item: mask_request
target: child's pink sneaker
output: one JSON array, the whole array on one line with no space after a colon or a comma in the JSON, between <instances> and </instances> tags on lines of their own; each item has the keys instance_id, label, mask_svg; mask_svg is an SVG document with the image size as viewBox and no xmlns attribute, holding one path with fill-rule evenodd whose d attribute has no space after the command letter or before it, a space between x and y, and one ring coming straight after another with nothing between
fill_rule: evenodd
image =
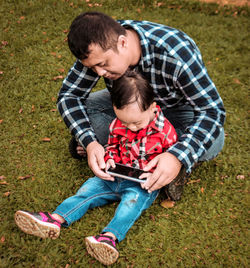
<instances>
[{"instance_id":1,"label":"child's pink sneaker","mask_svg":"<svg viewBox=\"0 0 250 268\"><path fill-rule=\"evenodd\" d=\"M119 252L116 248L115 242L112 238L112 237L100 234L101 235L94 236L90 236L85 238L86 246L86 248L89 254L100 262L106 265L110 265L114 263L115 263L119 256Z\"/></svg>"},{"instance_id":2,"label":"child's pink sneaker","mask_svg":"<svg viewBox=\"0 0 250 268\"><path fill-rule=\"evenodd\" d=\"M43 238L48 238L55 239L59 237L60 231L61 223L56 220L52 217L50 213L45 212L33 213L26 211L22 211L20 210L15 213L15 221L18 227L24 232L28 234L29 234Z\"/></svg>"}]
</instances>

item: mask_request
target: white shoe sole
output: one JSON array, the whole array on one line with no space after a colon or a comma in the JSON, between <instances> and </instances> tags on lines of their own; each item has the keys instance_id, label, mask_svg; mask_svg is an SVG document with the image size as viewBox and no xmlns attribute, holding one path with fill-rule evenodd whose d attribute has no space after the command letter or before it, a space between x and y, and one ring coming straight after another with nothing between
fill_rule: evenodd
<instances>
[{"instance_id":1,"label":"white shoe sole","mask_svg":"<svg viewBox=\"0 0 250 268\"><path fill-rule=\"evenodd\" d=\"M97 240L93 237L91 236L85 238L87 252L93 257L105 265L110 265L114 263L115 263L119 256L119 252L116 249L109 245L105 243L96 241Z\"/></svg>"},{"instance_id":2,"label":"white shoe sole","mask_svg":"<svg viewBox=\"0 0 250 268\"><path fill-rule=\"evenodd\" d=\"M44 239L47 238L55 239L59 237L60 231L60 227L56 226L55 224L44 222L40 220L28 213L24 211L17 211L15 214L15 221L18 227L24 232L28 234L40 237Z\"/></svg>"}]
</instances>

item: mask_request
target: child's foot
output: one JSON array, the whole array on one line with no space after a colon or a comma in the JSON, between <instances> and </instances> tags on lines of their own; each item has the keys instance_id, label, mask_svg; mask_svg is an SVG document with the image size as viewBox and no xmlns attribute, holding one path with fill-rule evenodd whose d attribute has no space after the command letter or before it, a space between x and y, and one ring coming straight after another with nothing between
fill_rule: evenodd
<instances>
[{"instance_id":1,"label":"child's foot","mask_svg":"<svg viewBox=\"0 0 250 268\"><path fill-rule=\"evenodd\" d=\"M59 237L60 231L61 223L55 220L49 213L45 212L33 213L19 210L15 214L15 221L18 227L24 232L28 234L29 234L43 238L48 238L55 239Z\"/></svg>"},{"instance_id":2,"label":"child's foot","mask_svg":"<svg viewBox=\"0 0 250 268\"><path fill-rule=\"evenodd\" d=\"M114 263L115 263L119 256L119 252L116 248L115 241L109 236L104 235L100 235L87 237L85 238L86 246L88 253L93 257L102 263L106 265L110 265Z\"/></svg>"}]
</instances>

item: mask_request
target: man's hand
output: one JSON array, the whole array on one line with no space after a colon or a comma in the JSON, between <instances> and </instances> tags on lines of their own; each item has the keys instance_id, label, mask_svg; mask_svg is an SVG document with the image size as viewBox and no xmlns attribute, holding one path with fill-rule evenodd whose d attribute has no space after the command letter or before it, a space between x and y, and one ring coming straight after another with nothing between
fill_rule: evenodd
<instances>
[{"instance_id":1,"label":"man's hand","mask_svg":"<svg viewBox=\"0 0 250 268\"><path fill-rule=\"evenodd\" d=\"M142 178L147 177L147 181L143 184L142 183L142 187L150 192L159 189L168 184L177 176L180 170L182 165L180 161L172 154L167 152L166 152L157 156L152 160L148 163L148 164L144 169L145 172L149 171L152 168L156 166L156 168L152 174L150 175L149 176L147 172L145 175L143 174L139 177Z\"/></svg>"},{"instance_id":2,"label":"man's hand","mask_svg":"<svg viewBox=\"0 0 250 268\"><path fill-rule=\"evenodd\" d=\"M86 149L88 158L88 164L91 169L94 173L94 174L100 178L107 180L114 180L114 178L112 177L104 171L106 166L104 159L105 152L103 146L96 141L94 141L89 144Z\"/></svg>"}]
</instances>

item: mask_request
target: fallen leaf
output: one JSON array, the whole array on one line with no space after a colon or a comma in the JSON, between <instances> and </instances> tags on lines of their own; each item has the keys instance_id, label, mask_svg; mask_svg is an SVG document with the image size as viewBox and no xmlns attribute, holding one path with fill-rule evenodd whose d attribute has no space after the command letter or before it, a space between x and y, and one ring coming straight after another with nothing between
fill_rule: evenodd
<instances>
[{"instance_id":1,"label":"fallen leaf","mask_svg":"<svg viewBox=\"0 0 250 268\"><path fill-rule=\"evenodd\" d=\"M10 192L5 192L3 195L7 197L10 195Z\"/></svg>"},{"instance_id":2,"label":"fallen leaf","mask_svg":"<svg viewBox=\"0 0 250 268\"><path fill-rule=\"evenodd\" d=\"M32 106L32 112L36 111L35 110L35 106L33 104Z\"/></svg>"},{"instance_id":3,"label":"fallen leaf","mask_svg":"<svg viewBox=\"0 0 250 268\"><path fill-rule=\"evenodd\" d=\"M201 192L204 193L204 189L205 188L201 187Z\"/></svg>"},{"instance_id":4,"label":"fallen leaf","mask_svg":"<svg viewBox=\"0 0 250 268\"><path fill-rule=\"evenodd\" d=\"M7 178L3 175L1 175L0 178L0 180L3 180Z\"/></svg>"},{"instance_id":5,"label":"fallen leaf","mask_svg":"<svg viewBox=\"0 0 250 268\"><path fill-rule=\"evenodd\" d=\"M5 40L1 41L1 47L0 45L1 48L8 45L8 41L3 41Z\"/></svg>"},{"instance_id":6,"label":"fallen leaf","mask_svg":"<svg viewBox=\"0 0 250 268\"><path fill-rule=\"evenodd\" d=\"M50 111L52 112L56 112L58 110L56 109L51 109Z\"/></svg>"},{"instance_id":7,"label":"fallen leaf","mask_svg":"<svg viewBox=\"0 0 250 268\"><path fill-rule=\"evenodd\" d=\"M202 180L198 179L196 180L191 180L188 182L186 183L189 184L198 183Z\"/></svg>"},{"instance_id":8,"label":"fallen leaf","mask_svg":"<svg viewBox=\"0 0 250 268\"><path fill-rule=\"evenodd\" d=\"M3 71L0 71L0 74L3 74Z\"/></svg>"},{"instance_id":9,"label":"fallen leaf","mask_svg":"<svg viewBox=\"0 0 250 268\"><path fill-rule=\"evenodd\" d=\"M61 73L64 73L65 72L64 68L60 68L57 70Z\"/></svg>"},{"instance_id":10,"label":"fallen leaf","mask_svg":"<svg viewBox=\"0 0 250 268\"><path fill-rule=\"evenodd\" d=\"M24 109L20 108L19 113L20 114L24 111L22 110Z\"/></svg>"},{"instance_id":11,"label":"fallen leaf","mask_svg":"<svg viewBox=\"0 0 250 268\"><path fill-rule=\"evenodd\" d=\"M233 81L235 84L241 84L240 80L236 78L234 78Z\"/></svg>"},{"instance_id":12,"label":"fallen leaf","mask_svg":"<svg viewBox=\"0 0 250 268\"><path fill-rule=\"evenodd\" d=\"M59 79L63 79L65 77L61 75L53 77L54 82L55 81Z\"/></svg>"},{"instance_id":13,"label":"fallen leaf","mask_svg":"<svg viewBox=\"0 0 250 268\"><path fill-rule=\"evenodd\" d=\"M50 142L52 140L50 138L46 137L41 140L45 142Z\"/></svg>"},{"instance_id":14,"label":"fallen leaf","mask_svg":"<svg viewBox=\"0 0 250 268\"><path fill-rule=\"evenodd\" d=\"M245 179L245 176L243 175L237 175L237 177L235 178L240 179Z\"/></svg>"},{"instance_id":15,"label":"fallen leaf","mask_svg":"<svg viewBox=\"0 0 250 268\"><path fill-rule=\"evenodd\" d=\"M8 185L8 183L6 181L2 180L0 181L0 185Z\"/></svg>"},{"instance_id":16,"label":"fallen leaf","mask_svg":"<svg viewBox=\"0 0 250 268\"><path fill-rule=\"evenodd\" d=\"M175 203L176 202L167 199L163 201L162 201L160 205L165 208L170 208L174 207Z\"/></svg>"},{"instance_id":17,"label":"fallen leaf","mask_svg":"<svg viewBox=\"0 0 250 268\"><path fill-rule=\"evenodd\" d=\"M0 243L4 243L5 242L5 238L6 237L2 236L0 241L2 242Z\"/></svg>"},{"instance_id":18,"label":"fallen leaf","mask_svg":"<svg viewBox=\"0 0 250 268\"><path fill-rule=\"evenodd\" d=\"M3 121L4 120L0 120L0 125Z\"/></svg>"},{"instance_id":19,"label":"fallen leaf","mask_svg":"<svg viewBox=\"0 0 250 268\"><path fill-rule=\"evenodd\" d=\"M18 179L20 180L24 180L29 178L33 175L27 175L25 176L19 176Z\"/></svg>"},{"instance_id":20,"label":"fallen leaf","mask_svg":"<svg viewBox=\"0 0 250 268\"><path fill-rule=\"evenodd\" d=\"M150 215L150 219L153 221L155 221L155 216L154 215Z\"/></svg>"}]
</instances>

